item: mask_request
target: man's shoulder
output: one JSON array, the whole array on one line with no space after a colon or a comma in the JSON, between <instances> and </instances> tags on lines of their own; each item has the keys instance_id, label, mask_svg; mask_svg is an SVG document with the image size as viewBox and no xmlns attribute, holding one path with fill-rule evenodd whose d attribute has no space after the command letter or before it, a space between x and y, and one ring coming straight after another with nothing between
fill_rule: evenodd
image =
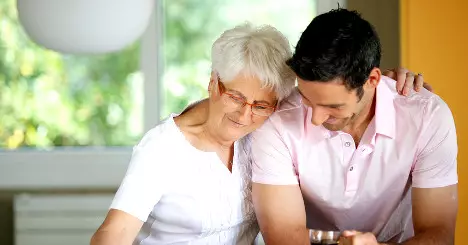
<instances>
[{"instance_id":1,"label":"man's shoulder","mask_svg":"<svg viewBox=\"0 0 468 245\"><path fill-rule=\"evenodd\" d=\"M384 84L386 90L390 91L393 97L393 105L396 111L396 117L403 116L409 120L417 118L422 119L441 113L445 114L450 111L449 107L441 97L431 92L424 88L417 92L413 91L410 92L410 95L406 96L400 95L396 90L396 83L394 80L385 77L382 81Z\"/></svg>"},{"instance_id":2,"label":"man's shoulder","mask_svg":"<svg viewBox=\"0 0 468 245\"><path fill-rule=\"evenodd\" d=\"M387 124L389 122L395 122L394 129L397 133L396 137L401 137L409 140L413 134L416 139L429 132L435 132L437 128L440 130L454 128L454 121L452 113L449 107L441 97L425 89L424 88L417 92L413 91L407 96L399 95L396 90L395 80L387 78L382 81L387 94L391 96L390 100L385 99L384 105L382 107L382 112L378 115L383 116L384 120L377 120L383 124Z\"/></svg>"},{"instance_id":3,"label":"man's shoulder","mask_svg":"<svg viewBox=\"0 0 468 245\"><path fill-rule=\"evenodd\" d=\"M270 116L268 121L276 123L280 122L282 123L287 122L292 120L290 119L295 119L300 118L305 115L304 107L302 104L302 97L296 87L290 95L281 101L278 106L275 112Z\"/></svg>"}]
</instances>

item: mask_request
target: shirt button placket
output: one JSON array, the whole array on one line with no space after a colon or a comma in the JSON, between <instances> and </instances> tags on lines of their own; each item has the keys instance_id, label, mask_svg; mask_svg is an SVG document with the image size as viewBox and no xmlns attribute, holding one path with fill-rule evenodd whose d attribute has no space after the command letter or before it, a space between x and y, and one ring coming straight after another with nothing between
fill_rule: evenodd
<instances>
[{"instance_id":1,"label":"shirt button placket","mask_svg":"<svg viewBox=\"0 0 468 245\"><path fill-rule=\"evenodd\" d=\"M347 162L344 163L349 167L347 167L346 176L346 191L347 193L352 195L357 190L357 186L359 181L358 177L358 173L354 161L355 163L355 159L356 155L355 152L354 143L351 135L346 134L344 142L344 152L346 152L350 154Z\"/></svg>"},{"instance_id":2,"label":"shirt button placket","mask_svg":"<svg viewBox=\"0 0 468 245\"><path fill-rule=\"evenodd\" d=\"M348 192L350 194L354 193L357 189L359 181L359 174L356 168L356 166L351 166L350 168L349 166L347 173L347 177L346 192Z\"/></svg>"}]
</instances>

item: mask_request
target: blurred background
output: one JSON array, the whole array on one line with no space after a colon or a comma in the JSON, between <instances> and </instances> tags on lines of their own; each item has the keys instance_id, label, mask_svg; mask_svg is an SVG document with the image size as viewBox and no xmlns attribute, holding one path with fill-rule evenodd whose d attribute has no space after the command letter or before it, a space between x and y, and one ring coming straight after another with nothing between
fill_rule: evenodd
<instances>
[{"instance_id":1,"label":"blurred background","mask_svg":"<svg viewBox=\"0 0 468 245\"><path fill-rule=\"evenodd\" d=\"M468 117L466 108L462 104L464 73L468 68L468 54L466 30L468 3L462 0L431 1L417 0L349 0L345 1L311 0L270 1L266 0L156 0L154 15L145 33L139 40L120 51L102 55L69 55L48 50L32 42L19 24L15 0L0 0L0 245L61 244L66 240L71 244L87 244L90 236L102 221L112 197L125 172L132 147L146 131L172 112L179 112L188 104L206 96L210 73L210 49L213 42L223 31L245 21L275 26L289 38L292 47L313 17L339 5L360 11L364 17L374 24L382 40L383 50L382 68L404 67L424 74L424 78L449 105L454 115L458 132L459 150L460 207L457 227L457 245L468 244L468 236L462 232L468 227L468 169L464 165L468 158Z\"/></svg>"}]
</instances>

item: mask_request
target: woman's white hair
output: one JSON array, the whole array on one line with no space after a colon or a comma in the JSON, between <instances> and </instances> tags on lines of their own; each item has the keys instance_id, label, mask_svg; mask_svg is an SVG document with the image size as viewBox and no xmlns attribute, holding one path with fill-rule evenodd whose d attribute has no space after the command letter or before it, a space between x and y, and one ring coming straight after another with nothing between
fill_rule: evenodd
<instances>
[{"instance_id":1,"label":"woman's white hair","mask_svg":"<svg viewBox=\"0 0 468 245\"><path fill-rule=\"evenodd\" d=\"M286 37L274 27L267 25L257 27L253 27L249 22L226 31L213 43L211 56L212 60L212 71L220 76L220 80L228 82L232 80L240 74L256 77L262 81L262 87L270 88L275 92L280 100L288 96L294 87L296 77L293 71L286 65L285 61L290 58L292 54L289 43Z\"/></svg>"}]
</instances>

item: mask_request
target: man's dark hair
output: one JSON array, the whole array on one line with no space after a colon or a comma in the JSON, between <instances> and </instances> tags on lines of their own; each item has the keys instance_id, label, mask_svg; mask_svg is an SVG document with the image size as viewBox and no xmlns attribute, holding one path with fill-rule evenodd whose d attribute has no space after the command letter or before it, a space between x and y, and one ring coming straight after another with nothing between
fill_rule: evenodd
<instances>
[{"instance_id":1,"label":"man's dark hair","mask_svg":"<svg viewBox=\"0 0 468 245\"><path fill-rule=\"evenodd\" d=\"M350 90L357 89L357 95L360 100L363 95L363 87L372 69L380 66L381 50L379 38L372 25L361 17L358 12L339 8L315 17L302 34L297 44L293 57L286 62L291 69L295 71L296 75L303 80L321 82L328 82L337 78L344 79L344 85Z\"/></svg>"}]
</instances>

